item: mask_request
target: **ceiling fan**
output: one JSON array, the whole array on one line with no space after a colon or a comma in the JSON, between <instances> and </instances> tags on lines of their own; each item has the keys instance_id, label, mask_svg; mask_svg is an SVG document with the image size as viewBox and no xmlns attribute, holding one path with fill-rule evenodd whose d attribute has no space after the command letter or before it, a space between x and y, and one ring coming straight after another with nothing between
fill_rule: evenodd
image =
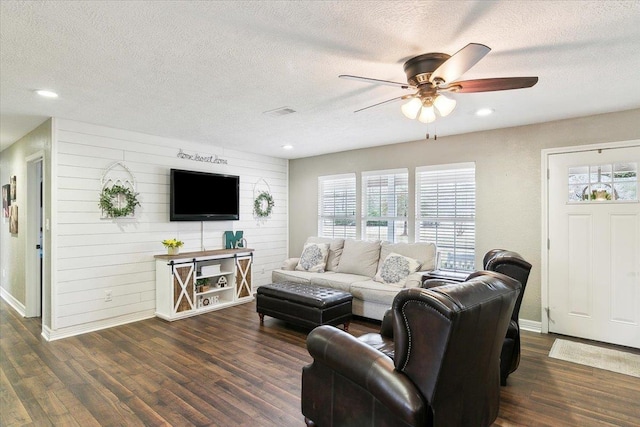
<instances>
[{"instance_id":1,"label":"ceiling fan","mask_svg":"<svg viewBox=\"0 0 640 427\"><path fill-rule=\"evenodd\" d=\"M425 123L432 123L436 118L436 111L443 117L451 113L456 105L456 101L445 96L444 93L467 93L496 91L526 88L534 86L538 82L538 77L513 77L466 80L458 81L460 77L488 53L491 49L484 45L475 43L471 43L452 55L441 53L427 53L411 58L404 63L404 70L407 76L407 83L402 83L350 75L340 75L339 77L368 83L394 86L402 89L416 91L414 93L393 98L355 111L357 112L398 100L410 100L400 108L404 115L411 119L417 119Z\"/></svg>"}]
</instances>

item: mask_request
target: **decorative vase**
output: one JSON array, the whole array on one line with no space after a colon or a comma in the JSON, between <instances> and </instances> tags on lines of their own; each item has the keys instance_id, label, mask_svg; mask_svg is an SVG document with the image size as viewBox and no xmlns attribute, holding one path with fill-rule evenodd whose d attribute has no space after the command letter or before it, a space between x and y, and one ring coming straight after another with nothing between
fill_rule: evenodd
<instances>
[{"instance_id":1,"label":"decorative vase","mask_svg":"<svg viewBox=\"0 0 640 427\"><path fill-rule=\"evenodd\" d=\"M179 247L167 247L168 255L178 255L179 253Z\"/></svg>"}]
</instances>

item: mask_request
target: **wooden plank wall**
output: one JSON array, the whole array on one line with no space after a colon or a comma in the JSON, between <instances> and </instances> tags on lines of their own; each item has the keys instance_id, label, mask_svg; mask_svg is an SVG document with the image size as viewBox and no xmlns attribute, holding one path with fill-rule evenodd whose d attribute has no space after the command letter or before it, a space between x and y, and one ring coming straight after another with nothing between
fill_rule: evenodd
<instances>
[{"instance_id":1,"label":"wooden plank wall","mask_svg":"<svg viewBox=\"0 0 640 427\"><path fill-rule=\"evenodd\" d=\"M206 249L222 248L224 230L243 230L249 246L254 249L254 287L269 282L271 269L278 268L287 255L288 212L288 160L246 153L210 145L159 137L56 118L54 129L55 183L56 198L52 237L54 241L53 318L52 327L54 335L66 336L153 316L155 305L155 265L153 255L166 252L160 241L175 237L186 242L183 251L200 251L202 241ZM169 222L169 171L174 168L240 175L240 221L204 222ZM123 162L135 177L142 206L138 207L134 219L103 219L98 203L102 175L109 166L118 161ZM265 221L257 221L253 215L254 186L262 179L267 182L276 203L271 218ZM217 156L229 164L215 164L178 158L178 150L203 156ZM194 197L217 197L210 188L194 189ZM112 301L105 302L105 291L112 291Z\"/></svg>"}]
</instances>

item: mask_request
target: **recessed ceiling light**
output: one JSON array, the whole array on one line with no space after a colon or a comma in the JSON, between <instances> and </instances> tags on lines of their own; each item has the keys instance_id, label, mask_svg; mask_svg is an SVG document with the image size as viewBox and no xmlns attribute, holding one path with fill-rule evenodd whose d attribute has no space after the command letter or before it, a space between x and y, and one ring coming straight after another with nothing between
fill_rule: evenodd
<instances>
[{"instance_id":1,"label":"recessed ceiling light","mask_svg":"<svg viewBox=\"0 0 640 427\"><path fill-rule=\"evenodd\" d=\"M36 90L35 92L39 95L43 97L50 98L57 98L58 96L58 94L54 92L47 90Z\"/></svg>"},{"instance_id":2,"label":"recessed ceiling light","mask_svg":"<svg viewBox=\"0 0 640 427\"><path fill-rule=\"evenodd\" d=\"M478 110L477 110L475 114L478 116L487 116L493 113L494 111L493 109L489 108L483 108Z\"/></svg>"},{"instance_id":3,"label":"recessed ceiling light","mask_svg":"<svg viewBox=\"0 0 640 427\"><path fill-rule=\"evenodd\" d=\"M292 145L288 144L284 145L281 147L286 150L290 150L294 147Z\"/></svg>"}]
</instances>

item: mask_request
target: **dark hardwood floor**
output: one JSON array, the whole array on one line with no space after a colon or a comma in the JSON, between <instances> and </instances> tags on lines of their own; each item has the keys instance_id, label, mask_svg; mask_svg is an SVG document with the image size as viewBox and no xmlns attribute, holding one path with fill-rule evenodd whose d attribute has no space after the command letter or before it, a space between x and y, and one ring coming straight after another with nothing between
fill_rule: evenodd
<instances>
[{"instance_id":1,"label":"dark hardwood floor","mask_svg":"<svg viewBox=\"0 0 640 427\"><path fill-rule=\"evenodd\" d=\"M305 426L300 408L301 367L311 361L305 346L306 331L267 317L264 326L260 326L254 303L247 304L170 323L156 318L47 343L40 335L39 319L23 319L2 300L0 309L0 425L5 426L262 426ZM501 407L496 426L640 426L640 379L546 357L556 336L524 332L521 367L509 377L508 386L501 389ZM378 330L378 324L358 319L351 324L350 333L357 335Z\"/></svg>"}]
</instances>

